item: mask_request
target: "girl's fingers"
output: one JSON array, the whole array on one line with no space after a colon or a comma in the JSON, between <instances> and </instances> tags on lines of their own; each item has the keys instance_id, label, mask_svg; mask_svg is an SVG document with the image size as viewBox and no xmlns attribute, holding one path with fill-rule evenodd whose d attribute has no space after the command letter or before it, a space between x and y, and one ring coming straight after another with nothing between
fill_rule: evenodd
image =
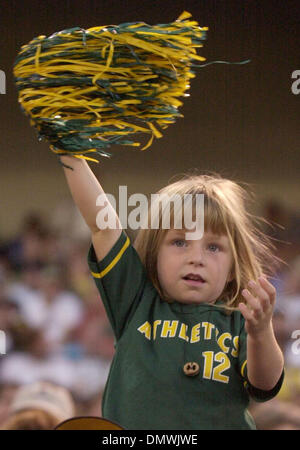
<instances>
[{"instance_id":1,"label":"girl's fingers","mask_svg":"<svg viewBox=\"0 0 300 450\"><path fill-rule=\"evenodd\" d=\"M276 295L276 291L274 287L270 284L266 278L262 276L263 277L259 277L257 282L251 280L248 284L251 292L247 289L243 289L242 294L245 300L245 303L241 302L239 305L239 309L248 324L248 326L256 328L264 323L269 317L271 313L275 300Z\"/></svg>"},{"instance_id":2,"label":"girl's fingers","mask_svg":"<svg viewBox=\"0 0 300 450\"><path fill-rule=\"evenodd\" d=\"M250 309L243 303L239 303L238 307L243 316L245 320L251 320L252 318L252 313Z\"/></svg>"},{"instance_id":3,"label":"girl's fingers","mask_svg":"<svg viewBox=\"0 0 300 450\"><path fill-rule=\"evenodd\" d=\"M252 280L248 283L248 284L255 296L258 300L264 312L265 311L266 312L270 306L271 302L270 296L269 294L264 288L261 283L257 283Z\"/></svg>"},{"instance_id":4,"label":"girl's fingers","mask_svg":"<svg viewBox=\"0 0 300 450\"><path fill-rule=\"evenodd\" d=\"M253 310L249 309L249 307L244 303L239 303L238 307L244 318L248 323L252 323L254 326L256 323L256 319L255 319L253 314Z\"/></svg>"},{"instance_id":5,"label":"girl's fingers","mask_svg":"<svg viewBox=\"0 0 300 450\"><path fill-rule=\"evenodd\" d=\"M274 286L263 276L262 276L258 278L258 280L262 288L268 293L271 305L273 306L275 302L276 294L276 290Z\"/></svg>"},{"instance_id":6,"label":"girl's fingers","mask_svg":"<svg viewBox=\"0 0 300 450\"><path fill-rule=\"evenodd\" d=\"M242 294L245 299L247 303L247 306L251 313L251 317L258 320L262 315L263 313L262 307L259 300L252 295L247 288L242 291Z\"/></svg>"}]
</instances>

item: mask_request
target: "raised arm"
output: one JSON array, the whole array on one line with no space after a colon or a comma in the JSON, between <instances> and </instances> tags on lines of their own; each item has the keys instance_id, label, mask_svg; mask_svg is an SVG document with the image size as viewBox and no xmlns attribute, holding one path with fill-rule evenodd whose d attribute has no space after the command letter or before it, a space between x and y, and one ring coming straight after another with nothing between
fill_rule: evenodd
<instances>
[{"instance_id":1,"label":"raised arm","mask_svg":"<svg viewBox=\"0 0 300 450\"><path fill-rule=\"evenodd\" d=\"M104 196L105 194L98 180L85 160L76 158L71 156L61 156L60 159L64 166L64 171L69 188L74 201L85 221L91 231L93 244L98 260L102 260L108 253L120 236L122 227L115 211L108 201L102 206L96 206L97 199L100 195ZM115 227L111 228L100 229L97 223L97 215L103 207L111 209L111 215L115 215Z\"/></svg>"}]
</instances>

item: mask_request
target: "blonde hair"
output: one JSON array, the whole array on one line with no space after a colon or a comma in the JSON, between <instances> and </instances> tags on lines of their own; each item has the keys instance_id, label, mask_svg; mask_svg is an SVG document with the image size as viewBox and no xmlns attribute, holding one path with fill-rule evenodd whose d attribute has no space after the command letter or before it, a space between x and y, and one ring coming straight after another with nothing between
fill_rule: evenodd
<instances>
[{"instance_id":1,"label":"blonde hair","mask_svg":"<svg viewBox=\"0 0 300 450\"><path fill-rule=\"evenodd\" d=\"M233 257L232 280L227 283L222 294L222 300L228 309L235 309L243 299L241 292L246 286L250 279L256 279L262 274L269 276L274 274L280 260L272 253L275 247L272 243L270 238L258 228L257 223L266 220L250 214L247 209L247 201L251 200L250 193L236 182L223 178L218 174L208 175L187 175L183 178L161 189L157 194L166 194L171 198L179 194L183 199L185 194L192 194L193 202L193 211L195 208L196 194L204 194L204 231L209 230L214 233L220 235L224 234L228 237ZM167 301L159 283L157 268L157 257L159 248L167 231L162 225L166 211L171 213L171 228L177 220L175 208L171 204L164 208L149 209L147 218L149 227L140 229L135 240L134 246L141 259L152 282L162 298ZM150 227L150 217L153 213L160 224L156 230Z\"/></svg>"},{"instance_id":2,"label":"blonde hair","mask_svg":"<svg viewBox=\"0 0 300 450\"><path fill-rule=\"evenodd\" d=\"M75 411L75 404L69 391L64 387L45 381L39 381L34 383L21 386L17 390L10 406L10 414L6 422L2 425L1 429L9 429L13 430L20 429L32 430L47 429L52 429L61 422L73 416Z\"/></svg>"},{"instance_id":3,"label":"blonde hair","mask_svg":"<svg viewBox=\"0 0 300 450\"><path fill-rule=\"evenodd\" d=\"M62 421L53 415L45 411L39 410L30 409L13 413L1 426L0 430L52 430Z\"/></svg>"}]
</instances>

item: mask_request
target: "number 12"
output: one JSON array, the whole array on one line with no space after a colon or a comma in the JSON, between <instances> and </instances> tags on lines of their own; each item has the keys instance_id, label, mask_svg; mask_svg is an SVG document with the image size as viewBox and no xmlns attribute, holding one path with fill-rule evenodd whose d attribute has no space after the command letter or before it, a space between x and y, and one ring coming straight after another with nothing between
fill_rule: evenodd
<instances>
[{"instance_id":1,"label":"number 12","mask_svg":"<svg viewBox=\"0 0 300 450\"><path fill-rule=\"evenodd\" d=\"M219 352L215 355L213 351L206 351L202 353L205 359L204 363L203 378L207 379L211 379L219 382L228 383L229 379L229 376L223 374L224 371L230 368L231 365L228 357L224 352ZM213 367L213 362L215 361L219 363L214 369Z\"/></svg>"}]
</instances>

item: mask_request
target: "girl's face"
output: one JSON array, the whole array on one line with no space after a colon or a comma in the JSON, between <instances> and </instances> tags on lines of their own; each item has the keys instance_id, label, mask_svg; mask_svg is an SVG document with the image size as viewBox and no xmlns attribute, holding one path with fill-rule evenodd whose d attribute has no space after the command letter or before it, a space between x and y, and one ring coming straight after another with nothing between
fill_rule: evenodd
<instances>
[{"instance_id":1,"label":"girl's face","mask_svg":"<svg viewBox=\"0 0 300 450\"><path fill-rule=\"evenodd\" d=\"M167 231L165 236L158 251L157 264L158 277L160 285L165 295L169 298L178 302L187 304L208 303L214 303L221 295L227 282L232 279L230 276L233 260L228 237L225 235L216 235L210 232L205 232L202 238L198 240L186 240L185 235L187 230L180 230L172 229Z\"/></svg>"}]
</instances>

